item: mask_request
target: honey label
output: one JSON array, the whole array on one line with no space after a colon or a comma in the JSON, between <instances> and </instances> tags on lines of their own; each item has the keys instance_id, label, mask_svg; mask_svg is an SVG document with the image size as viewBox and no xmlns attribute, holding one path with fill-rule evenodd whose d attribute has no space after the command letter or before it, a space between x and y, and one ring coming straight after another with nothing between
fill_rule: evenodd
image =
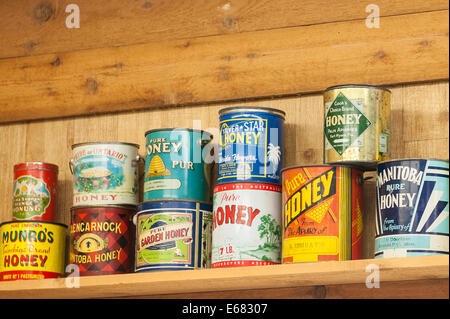
<instances>
[{"instance_id":1,"label":"honey label","mask_svg":"<svg viewBox=\"0 0 450 319\"><path fill-rule=\"evenodd\" d=\"M15 180L13 192L14 196L13 203L13 216L17 219L28 219L35 216L41 216L49 205L51 198L47 185L43 180L30 176L21 176Z\"/></svg>"}]
</instances>

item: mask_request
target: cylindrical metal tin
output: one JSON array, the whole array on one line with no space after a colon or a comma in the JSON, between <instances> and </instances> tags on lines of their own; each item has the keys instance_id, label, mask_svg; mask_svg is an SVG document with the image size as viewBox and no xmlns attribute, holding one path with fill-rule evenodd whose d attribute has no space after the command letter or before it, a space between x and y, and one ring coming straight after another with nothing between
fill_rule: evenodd
<instances>
[{"instance_id":1,"label":"cylindrical metal tin","mask_svg":"<svg viewBox=\"0 0 450 319\"><path fill-rule=\"evenodd\" d=\"M220 131L218 169L218 183L221 184L248 181L246 182L255 182L280 184L280 171L283 161L283 129L285 114L282 110L260 107L232 107L219 110L220 118Z\"/></svg>"},{"instance_id":2,"label":"cylindrical metal tin","mask_svg":"<svg viewBox=\"0 0 450 319\"><path fill-rule=\"evenodd\" d=\"M139 145L130 143L112 142L91 142L72 145L73 154L70 165L73 175L73 206L98 205L137 205L138 201L138 164L139 158L138 151Z\"/></svg>"},{"instance_id":3,"label":"cylindrical metal tin","mask_svg":"<svg viewBox=\"0 0 450 319\"><path fill-rule=\"evenodd\" d=\"M171 128L154 130L146 132L146 149L145 166L144 189L144 201L173 199L211 202L212 198L211 190L212 186L211 179L211 171L214 158L213 149L208 144L212 139L212 135L208 132L197 130L181 128Z\"/></svg>"},{"instance_id":4,"label":"cylindrical metal tin","mask_svg":"<svg viewBox=\"0 0 450 319\"><path fill-rule=\"evenodd\" d=\"M391 92L387 89L381 87L366 85L343 85L327 88L323 95L325 106L324 141L324 161L329 164L338 163L355 164L369 170L375 170L377 162L389 159L390 153L390 102Z\"/></svg>"},{"instance_id":5,"label":"cylindrical metal tin","mask_svg":"<svg viewBox=\"0 0 450 319\"><path fill-rule=\"evenodd\" d=\"M64 275L65 267L66 225L55 223L40 221L13 221L0 224L0 257L1 261L0 266L0 281L24 280L33 279L58 278Z\"/></svg>"},{"instance_id":6,"label":"cylindrical metal tin","mask_svg":"<svg viewBox=\"0 0 450 319\"><path fill-rule=\"evenodd\" d=\"M136 217L137 240L136 247L136 272L162 270L180 270L209 268L211 261L211 235L212 205L193 201L167 201L148 201L139 205Z\"/></svg>"},{"instance_id":7,"label":"cylindrical metal tin","mask_svg":"<svg viewBox=\"0 0 450 319\"><path fill-rule=\"evenodd\" d=\"M136 211L136 206L122 206L106 205L104 206L96 206L72 207L71 212L70 239L70 263L78 265L80 276L85 276L115 274L133 272L135 228L132 222L132 218Z\"/></svg>"},{"instance_id":8,"label":"cylindrical metal tin","mask_svg":"<svg viewBox=\"0 0 450 319\"><path fill-rule=\"evenodd\" d=\"M347 166L312 165L287 168L282 171L283 238L282 251L282 263L309 262L331 260L349 260L362 258L363 203L362 199L363 189L363 171L358 168Z\"/></svg>"},{"instance_id":9,"label":"cylindrical metal tin","mask_svg":"<svg viewBox=\"0 0 450 319\"><path fill-rule=\"evenodd\" d=\"M379 163L377 171L377 210L375 248L375 258L403 257L428 255L449 254L449 161L426 159L400 159Z\"/></svg>"},{"instance_id":10,"label":"cylindrical metal tin","mask_svg":"<svg viewBox=\"0 0 450 319\"><path fill-rule=\"evenodd\" d=\"M212 268L268 265L280 263L281 249L281 186L273 184L251 183L234 183L218 185L214 190L213 213Z\"/></svg>"},{"instance_id":11,"label":"cylindrical metal tin","mask_svg":"<svg viewBox=\"0 0 450 319\"><path fill-rule=\"evenodd\" d=\"M13 211L13 215L12 220L16 221L23 220L27 220L54 221L56 215L57 203L58 166L50 163L34 162L26 162L14 165Z\"/></svg>"}]
</instances>

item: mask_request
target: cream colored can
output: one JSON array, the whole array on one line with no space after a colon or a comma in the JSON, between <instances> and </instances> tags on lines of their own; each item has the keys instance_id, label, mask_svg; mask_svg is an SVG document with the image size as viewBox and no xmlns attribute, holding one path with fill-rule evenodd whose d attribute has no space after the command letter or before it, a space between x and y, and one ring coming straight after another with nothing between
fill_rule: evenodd
<instances>
[{"instance_id":1,"label":"cream colored can","mask_svg":"<svg viewBox=\"0 0 450 319\"><path fill-rule=\"evenodd\" d=\"M140 159L138 152L139 145L130 143L112 142L91 142L72 145L73 153L70 163L70 167L73 175L73 206L100 205L137 205L138 201L138 163Z\"/></svg>"},{"instance_id":2,"label":"cream colored can","mask_svg":"<svg viewBox=\"0 0 450 319\"><path fill-rule=\"evenodd\" d=\"M366 85L351 85L332 86L323 93L325 108L324 131L324 161L329 164L342 163L358 165L366 169L376 169L377 162L388 160L390 156L390 101L391 93L388 89L376 86Z\"/></svg>"}]
</instances>

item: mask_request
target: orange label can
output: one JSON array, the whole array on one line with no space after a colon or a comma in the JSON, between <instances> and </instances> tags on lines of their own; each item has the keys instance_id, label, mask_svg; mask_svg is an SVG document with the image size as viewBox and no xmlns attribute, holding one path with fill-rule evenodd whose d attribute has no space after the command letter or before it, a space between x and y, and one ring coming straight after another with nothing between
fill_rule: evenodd
<instances>
[{"instance_id":1,"label":"orange label can","mask_svg":"<svg viewBox=\"0 0 450 319\"><path fill-rule=\"evenodd\" d=\"M363 209L362 197L363 171L357 168L348 166L337 166L322 165L318 166L305 166L282 169L282 208L283 212L282 263L310 262L314 261L362 259L362 235L363 223L362 219Z\"/></svg>"}]
</instances>

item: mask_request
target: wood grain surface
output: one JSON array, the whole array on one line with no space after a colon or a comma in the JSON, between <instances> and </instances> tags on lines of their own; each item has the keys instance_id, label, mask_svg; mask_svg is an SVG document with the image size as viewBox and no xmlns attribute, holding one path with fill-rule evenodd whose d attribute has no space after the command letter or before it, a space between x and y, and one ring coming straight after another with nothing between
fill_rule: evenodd
<instances>
[{"instance_id":1,"label":"wood grain surface","mask_svg":"<svg viewBox=\"0 0 450 319\"><path fill-rule=\"evenodd\" d=\"M200 104L241 99L292 95L311 92L320 92L328 86L345 83L364 83L386 85L443 79L448 79L448 32L449 26L448 10L438 11L381 18L379 30L366 28L365 20L361 20L222 35L126 46L84 50L0 60L0 122L5 122L151 108L155 107Z\"/></svg>"}]
</instances>

